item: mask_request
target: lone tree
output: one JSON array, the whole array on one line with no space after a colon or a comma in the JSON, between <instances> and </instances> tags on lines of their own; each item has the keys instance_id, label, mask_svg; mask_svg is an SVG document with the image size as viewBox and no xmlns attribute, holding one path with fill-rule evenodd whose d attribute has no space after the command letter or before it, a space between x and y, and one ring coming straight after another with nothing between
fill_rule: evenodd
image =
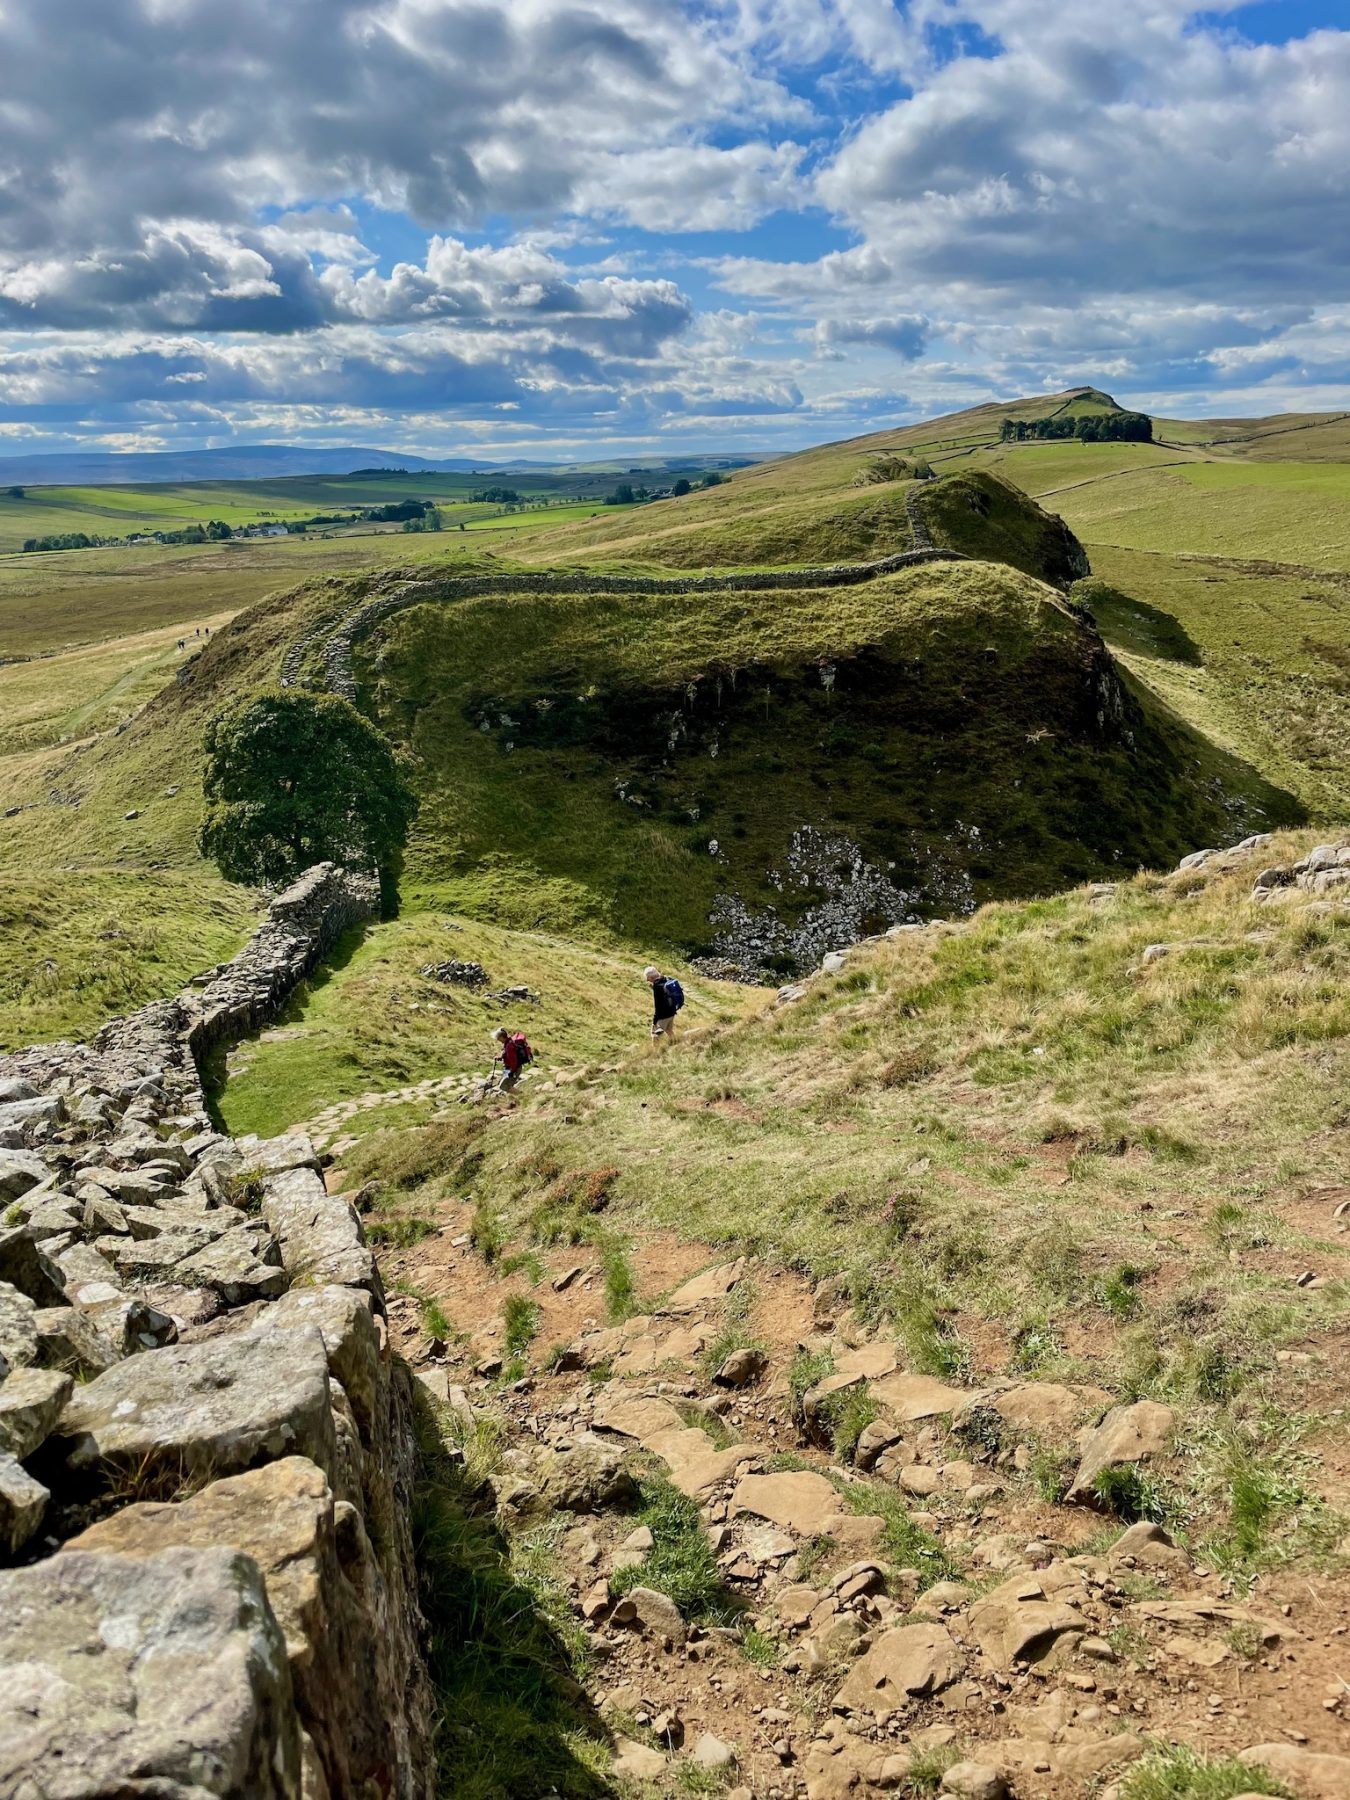
<instances>
[{"instance_id":1,"label":"lone tree","mask_svg":"<svg viewBox=\"0 0 1350 1800\"><path fill-rule=\"evenodd\" d=\"M378 870L386 887L395 875L417 801L386 738L347 701L337 696L283 690L263 693L215 717L207 727L204 742L207 760L202 786L209 805L199 833L199 846L229 880L274 885L290 880L314 863L327 860Z\"/></svg>"}]
</instances>

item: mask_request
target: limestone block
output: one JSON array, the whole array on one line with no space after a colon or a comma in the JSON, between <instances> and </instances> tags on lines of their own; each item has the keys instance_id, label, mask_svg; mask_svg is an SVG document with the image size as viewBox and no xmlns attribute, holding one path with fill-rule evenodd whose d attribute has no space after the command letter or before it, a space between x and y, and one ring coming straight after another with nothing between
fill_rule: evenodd
<instances>
[{"instance_id":1,"label":"limestone block","mask_svg":"<svg viewBox=\"0 0 1350 1800\"><path fill-rule=\"evenodd\" d=\"M52 1557L29 1568L0 1574L0 1794L41 1794L45 1800L93 1800L112 1794L154 1793L182 1800L298 1800L300 1789L299 1735L284 1644L255 1563L233 1549L171 1549L147 1556L77 1553Z\"/></svg>"},{"instance_id":2,"label":"limestone block","mask_svg":"<svg viewBox=\"0 0 1350 1800\"><path fill-rule=\"evenodd\" d=\"M62 1371L88 1380L104 1372L121 1354L103 1334L88 1311L78 1305L38 1309L34 1318L38 1339L36 1360L43 1368Z\"/></svg>"},{"instance_id":3,"label":"limestone block","mask_svg":"<svg viewBox=\"0 0 1350 1800\"><path fill-rule=\"evenodd\" d=\"M890 1712L909 1697L933 1694L954 1682L963 1667L960 1650L946 1629L935 1622L901 1626L884 1633L869 1652L859 1659L833 1702L836 1711Z\"/></svg>"},{"instance_id":4,"label":"limestone block","mask_svg":"<svg viewBox=\"0 0 1350 1800\"><path fill-rule=\"evenodd\" d=\"M64 1443L71 1472L96 1480L104 1470L120 1470L152 1488L155 1481L224 1476L294 1453L306 1455L328 1474L333 1470L335 1445L326 1356L319 1332L305 1328L279 1338L245 1335L197 1344L179 1344L122 1361L92 1382L78 1388L64 1411L55 1441Z\"/></svg>"},{"instance_id":5,"label":"limestone block","mask_svg":"<svg viewBox=\"0 0 1350 1800\"><path fill-rule=\"evenodd\" d=\"M258 1299L275 1300L285 1292L289 1278L282 1268L267 1264L258 1258L252 1236L244 1231L229 1231L174 1266L173 1276L178 1283L191 1288L203 1288L217 1294L226 1306L233 1307ZM221 1213L212 1213L211 1218L219 1218Z\"/></svg>"},{"instance_id":6,"label":"limestone block","mask_svg":"<svg viewBox=\"0 0 1350 1800\"><path fill-rule=\"evenodd\" d=\"M23 1225L10 1228L0 1228L0 1280L9 1284L28 1296L38 1307L65 1303L65 1293L60 1267L42 1252L28 1227Z\"/></svg>"},{"instance_id":7,"label":"limestone block","mask_svg":"<svg viewBox=\"0 0 1350 1800\"><path fill-rule=\"evenodd\" d=\"M0 1280L0 1380L10 1371L36 1361L38 1346L36 1323L37 1308L32 1300L9 1283Z\"/></svg>"},{"instance_id":8,"label":"limestone block","mask_svg":"<svg viewBox=\"0 0 1350 1800\"><path fill-rule=\"evenodd\" d=\"M41 1524L50 1496L47 1489L35 1480L12 1455L0 1452L0 1555L15 1555L24 1548ZM0 1771L3 1767L3 1745L0 1741Z\"/></svg>"},{"instance_id":9,"label":"limestone block","mask_svg":"<svg viewBox=\"0 0 1350 1800\"><path fill-rule=\"evenodd\" d=\"M22 1461L32 1455L50 1434L73 1387L70 1374L28 1366L15 1371L0 1386L0 1452Z\"/></svg>"},{"instance_id":10,"label":"limestone block","mask_svg":"<svg viewBox=\"0 0 1350 1800\"><path fill-rule=\"evenodd\" d=\"M370 1298L365 1292L331 1284L323 1287L296 1287L261 1312L251 1329L255 1335L313 1327L320 1333L332 1377L342 1385L364 1434L369 1437L373 1427L380 1368L379 1336Z\"/></svg>"},{"instance_id":11,"label":"limestone block","mask_svg":"<svg viewBox=\"0 0 1350 1800\"><path fill-rule=\"evenodd\" d=\"M1081 1460L1068 1495L1069 1500L1091 1498L1098 1474L1109 1468L1150 1461L1166 1453L1174 1436L1176 1420L1172 1408L1157 1402L1143 1400L1111 1410L1096 1428L1085 1434L1081 1444Z\"/></svg>"},{"instance_id":12,"label":"limestone block","mask_svg":"<svg viewBox=\"0 0 1350 1800\"><path fill-rule=\"evenodd\" d=\"M313 1168L299 1167L264 1178L264 1214L279 1242L283 1266L293 1282L302 1279L318 1284L335 1283L361 1288L371 1293L382 1309L383 1297L373 1256L365 1244L360 1218L347 1200L326 1193L322 1179Z\"/></svg>"}]
</instances>

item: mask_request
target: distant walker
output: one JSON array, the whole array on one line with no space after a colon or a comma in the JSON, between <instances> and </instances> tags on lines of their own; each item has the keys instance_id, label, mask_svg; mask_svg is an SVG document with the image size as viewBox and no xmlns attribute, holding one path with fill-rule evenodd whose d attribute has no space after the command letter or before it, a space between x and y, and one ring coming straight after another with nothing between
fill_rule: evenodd
<instances>
[{"instance_id":1,"label":"distant walker","mask_svg":"<svg viewBox=\"0 0 1350 1800\"><path fill-rule=\"evenodd\" d=\"M684 1003L684 993L680 982L674 978L667 978L654 966L648 966L644 971L644 978L652 988L654 1005L652 1037L673 1036L676 1016Z\"/></svg>"}]
</instances>

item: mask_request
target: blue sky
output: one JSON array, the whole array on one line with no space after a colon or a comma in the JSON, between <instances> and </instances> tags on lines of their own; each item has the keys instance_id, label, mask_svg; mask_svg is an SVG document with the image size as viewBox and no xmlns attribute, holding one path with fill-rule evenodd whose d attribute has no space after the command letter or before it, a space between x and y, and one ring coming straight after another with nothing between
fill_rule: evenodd
<instances>
[{"instance_id":1,"label":"blue sky","mask_svg":"<svg viewBox=\"0 0 1350 1800\"><path fill-rule=\"evenodd\" d=\"M0 450L170 448L267 441L355 443L480 458L796 447L998 398L1091 381L1153 412L1196 417L1350 406L1350 0L1258 0L1199 9L1176 0L1051 5L1045 0L230 0L6 0L0 7Z\"/></svg>"}]
</instances>

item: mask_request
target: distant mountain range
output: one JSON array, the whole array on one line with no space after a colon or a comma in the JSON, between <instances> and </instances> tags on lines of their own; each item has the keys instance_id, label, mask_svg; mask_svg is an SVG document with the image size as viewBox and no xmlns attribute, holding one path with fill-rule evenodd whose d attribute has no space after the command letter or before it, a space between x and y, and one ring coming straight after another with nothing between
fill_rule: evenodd
<instances>
[{"instance_id":1,"label":"distant mountain range","mask_svg":"<svg viewBox=\"0 0 1350 1800\"><path fill-rule=\"evenodd\" d=\"M0 456L0 485L102 485L253 480L291 476L350 474L359 470L386 469L417 472L521 471L525 470L682 471L741 468L757 458L714 454L605 460L593 463L518 460L503 462L466 458L432 459L404 452L372 448L324 448L266 444L209 450L114 453L71 452Z\"/></svg>"}]
</instances>

